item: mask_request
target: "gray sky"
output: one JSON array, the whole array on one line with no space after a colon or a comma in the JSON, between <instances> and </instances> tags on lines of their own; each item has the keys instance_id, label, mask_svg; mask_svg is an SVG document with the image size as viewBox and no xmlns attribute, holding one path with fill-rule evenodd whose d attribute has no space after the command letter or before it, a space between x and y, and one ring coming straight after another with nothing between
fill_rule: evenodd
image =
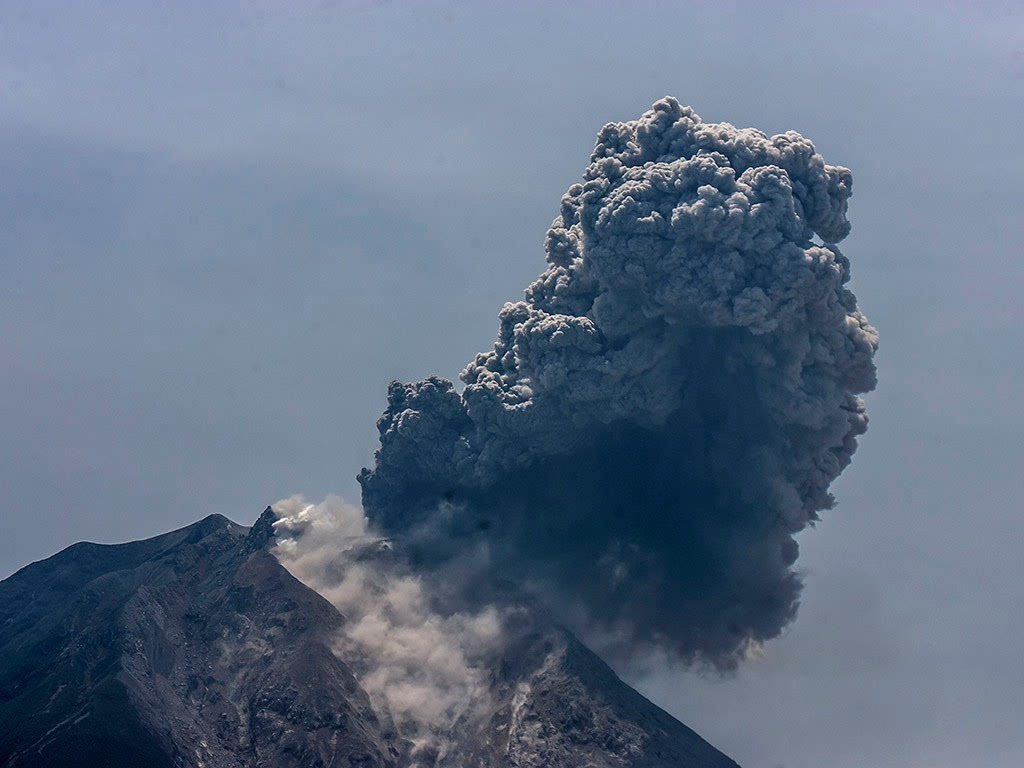
<instances>
[{"instance_id":1,"label":"gray sky","mask_svg":"<svg viewBox=\"0 0 1024 768\"><path fill-rule=\"evenodd\" d=\"M22 3L0 0L0 473L6 534L0 542L0 577L77 540L116 541L162 532L216 511L247 523L268 503L293 493L358 496L353 474L370 461L388 379L455 374L494 338L497 310L543 269L542 239L565 188L579 177L603 122L636 117L661 95L674 94L708 119L778 131L793 128L811 138L828 161L854 169L853 234L844 242L861 305L882 335L878 390L868 398L871 427L852 466L835 486L840 506L800 539L808 584L800 618L761 658L725 682L673 668L639 681L642 690L748 768L864 768L1024 764L1024 609L1023 446L1021 308L1024 164L1024 15L1017 4L764 4L468 3Z\"/></svg>"}]
</instances>

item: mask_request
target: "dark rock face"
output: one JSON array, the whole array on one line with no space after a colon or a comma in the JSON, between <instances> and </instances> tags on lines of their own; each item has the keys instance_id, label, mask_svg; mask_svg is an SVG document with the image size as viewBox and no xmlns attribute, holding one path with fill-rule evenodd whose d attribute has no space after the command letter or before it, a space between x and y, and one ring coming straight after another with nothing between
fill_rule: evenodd
<instances>
[{"instance_id":1,"label":"dark rock face","mask_svg":"<svg viewBox=\"0 0 1024 768\"><path fill-rule=\"evenodd\" d=\"M343 619L328 602L290 576L266 549L269 525L255 525L252 533L220 516L211 516L185 529L140 542L115 546L80 544L24 569L0 585L0 766L206 766L396 766L401 748L385 731L350 670L331 653L331 638Z\"/></svg>"},{"instance_id":2,"label":"dark rock face","mask_svg":"<svg viewBox=\"0 0 1024 768\"><path fill-rule=\"evenodd\" d=\"M120 545L77 544L0 582L0 767L25 768L36 766L195 768L358 766L365 768L419 765L386 716L375 712L349 667L331 649L344 618L322 597L292 577L267 549L273 542L273 514L268 510L250 530L215 515L180 530L147 540ZM690 730L620 681L608 667L567 632L537 620L510 645L492 679L495 709L487 723L454 728L449 749L429 760L443 767L736 768L735 764Z\"/></svg>"}]
</instances>

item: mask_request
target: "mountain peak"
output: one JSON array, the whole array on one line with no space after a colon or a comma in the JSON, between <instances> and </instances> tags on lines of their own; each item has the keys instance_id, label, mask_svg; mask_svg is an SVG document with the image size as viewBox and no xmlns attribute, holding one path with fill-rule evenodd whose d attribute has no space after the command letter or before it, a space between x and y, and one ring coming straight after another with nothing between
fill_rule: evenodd
<instances>
[{"instance_id":1,"label":"mountain peak","mask_svg":"<svg viewBox=\"0 0 1024 768\"><path fill-rule=\"evenodd\" d=\"M277 517L271 506L267 507L249 530L246 540L243 546L243 553L247 554L258 550L267 549L275 539L274 523Z\"/></svg>"}]
</instances>

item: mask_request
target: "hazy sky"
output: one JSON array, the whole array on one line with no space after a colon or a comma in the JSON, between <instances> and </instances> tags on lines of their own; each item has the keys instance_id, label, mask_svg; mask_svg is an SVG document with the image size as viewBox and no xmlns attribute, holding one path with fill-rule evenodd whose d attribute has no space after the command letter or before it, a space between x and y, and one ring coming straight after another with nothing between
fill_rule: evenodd
<instances>
[{"instance_id":1,"label":"hazy sky","mask_svg":"<svg viewBox=\"0 0 1024 768\"><path fill-rule=\"evenodd\" d=\"M22 3L0 0L0 474L5 535L0 542L0 577L77 540L115 541L155 534L216 511L248 523L269 503L293 493L358 496L353 474L371 460L387 382L438 373L451 377L495 336L497 311L543 269L542 239L566 187L580 176L602 123L638 117L658 96L674 94L709 120L804 133L830 162L854 169L853 234L844 242L861 306L882 334L878 390L867 398L872 423L852 466L835 487L840 506L800 538L808 583L802 613L788 634L728 681L671 669L638 682L644 692L748 768L1016 767L1024 764L1024 518L1024 423L1021 307L1024 167L1024 16L1018 3L956 4L599 3L223 2Z\"/></svg>"}]
</instances>

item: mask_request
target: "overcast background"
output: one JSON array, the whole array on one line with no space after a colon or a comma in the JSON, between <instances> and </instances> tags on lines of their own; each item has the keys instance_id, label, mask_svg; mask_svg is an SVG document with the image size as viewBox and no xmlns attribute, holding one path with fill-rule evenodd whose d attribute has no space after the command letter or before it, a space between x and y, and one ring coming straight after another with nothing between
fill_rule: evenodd
<instances>
[{"instance_id":1,"label":"overcast background","mask_svg":"<svg viewBox=\"0 0 1024 768\"><path fill-rule=\"evenodd\" d=\"M853 234L844 242L861 305L882 334L878 390L868 398L871 429L836 488L840 506L800 538L808 586L798 622L760 659L724 682L671 668L632 683L748 768L1016 767L1024 764L1024 522L1021 517L1024 347L1021 307L1024 164L1024 15L1019 4L779 4L235 2L0 2L0 578L77 540L116 541L157 534L215 511L248 523L269 503L293 493L358 497L354 474L371 460L387 382L438 373L451 377L495 336L497 311L543 269L542 239L566 187L579 178L603 122L636 118L659 96L674 94L709 120L807 134L827 160L854 169Z\"/></svg>"}]
</instances>

